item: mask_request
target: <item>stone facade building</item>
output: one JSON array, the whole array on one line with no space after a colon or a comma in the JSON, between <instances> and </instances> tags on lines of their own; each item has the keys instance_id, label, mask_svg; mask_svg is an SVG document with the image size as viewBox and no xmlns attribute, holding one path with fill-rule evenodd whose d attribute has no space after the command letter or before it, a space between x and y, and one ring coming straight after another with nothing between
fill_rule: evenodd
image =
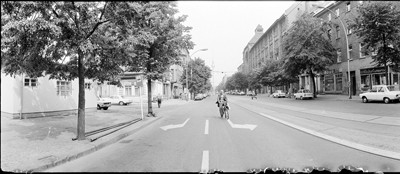
<instances>
[{"instance_id":1,"label":"stone facade building","mask_svg":"<svg viewBox=\"0 0 400 174\"><path fill-rule=\"evenodd\" d=\"M357 16L357 8L364 3L368 3L369 2L357 1L335 1L324 6L328 9L321 9L314 12L314 16L330 22L332 27L327 34L333 45L337 50L338 56L334 65L330 66L328 71L320 73L318 81L319 83L318 87L319 91L326 93L348 94L349 90L348 79L348 65L350 69L350 88L352 95L357 95L364 90L369 88L373 85L385 84L396 85L397 89L399 88L400 74L398 70L394 67L389 67L389 71L386 75L384 67L376 67L372 62L372 56L376 54L376 52L368 51L364 48L359 37L347 28L346 22ZM344 29L340 23L340 19L342 20L346 28L349 46L349 50L347 50L346 45ZM306 85L309 78L305 75L300 78L300 85ZM349 51L350 58L348 59L346 51ZM386 76L389 76L389 82L386 82Z\"/></svg>"}]
</instances>

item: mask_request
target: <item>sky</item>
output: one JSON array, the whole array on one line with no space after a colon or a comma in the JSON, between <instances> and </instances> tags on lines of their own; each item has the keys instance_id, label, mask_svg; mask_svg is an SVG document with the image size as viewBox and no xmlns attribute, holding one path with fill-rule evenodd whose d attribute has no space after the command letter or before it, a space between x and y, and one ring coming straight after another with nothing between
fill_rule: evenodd
<instances>
[{"instance_id":1,"label":"sky","mask_svg":"<svg viewBox=\"0 0 400 174\"><path fill-rule=\"evenodd\" d=\"M291 5L295 3L294 1L178 1L177 5L179 11L178 15L189 15L183 25L192 27L190 34L195 45L193 49L189 51L193 58L200 58L204 60L206 65L211 68L213 61L215 66L211 82L213 86L217 86L222 80L225 74L231 75L236 72L238 67L243 61L243 57L242 53L244 48L254 35L254 32L258 24L262 25L264 33ZM201 51L195 52L200 49L209 49L206 51Z\"/></svg>"}]
</instances>

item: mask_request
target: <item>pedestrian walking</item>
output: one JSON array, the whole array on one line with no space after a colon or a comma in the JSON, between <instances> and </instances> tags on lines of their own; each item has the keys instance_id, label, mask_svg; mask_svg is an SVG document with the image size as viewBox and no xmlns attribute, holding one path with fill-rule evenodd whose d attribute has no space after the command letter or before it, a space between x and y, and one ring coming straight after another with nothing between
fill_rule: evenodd
<instances>
[{"instance_id":1,"label":"pedestrian walking","mask_svg":"<svg viewBox=\"0 0 400 174\"><path fill-rule=\"evenodd\" d=\"M253 101L253 98L257 99L257 95L256 91L252 91L251 98Z\"/></svg>"},{"instance_id":2,"label":"pedestrian walking","mask_svg":"<svg viewBox=\"0 0 400 174\"><path fill-rule=\"evenodd\" d=\"M162 98L160 94L158 94L157 98L158 108L160 108L162 100Z\"/></svg>"}]
</instances>

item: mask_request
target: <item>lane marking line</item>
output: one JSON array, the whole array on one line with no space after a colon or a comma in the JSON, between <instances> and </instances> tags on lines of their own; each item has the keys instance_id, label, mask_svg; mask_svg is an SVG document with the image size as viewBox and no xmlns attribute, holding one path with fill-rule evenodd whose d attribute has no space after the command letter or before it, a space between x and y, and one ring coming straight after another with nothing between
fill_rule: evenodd
<instances>
[{"instance_id":1,"label":"lane marking line","mask_svg":"<svg viewBox=\"0 0 400 174\"><path fill-rule=\"evenodd\" d=\"M179 128L184 127L186 123L191 119L189 117L184 123L175 125L169 125L161 127L159 127L165 131L169 129Z\"/></svg>"},{"instance_id":2,"label":"lane marking line","mask_svg":"<svg viewBox=\"0 0 400 174\"><path fill-rule=\"evenodd\" d=\"M201 169L201 173L208 173L209 169L209 151L203 151L202 162Z\"/></svg>"},{"instance_id":3,"label":"lane marking line","mask_svg":"<svg viewBox=\"0 0 400 174\"><path fill-rule=\"evenodd\" d=\"M338 138L328 135L309 129L290 123L274 117L263 113L258 113L261 115L265 117L278 122L285 125L299 130L304 132L336 143L339 144L352 148L362 151L377 155L399 160L400 158L400 153L395 152L376 148L360 144L346 140Z\"/></svg>"},{"instance_id":4,"label":"lane marking line","mask_svg":"<svg viewBox=\"0 0 400 174\"><path fill-rule=\"evenodd\" d=\"M205 125L205 130L204 134L208 135L209 129L209 122L210 121L206 120Z\"/></svg>"},{"instance_id":5,"label":"lane marking line","mask_svg":"<svg viewBox=\"0 0 400 174\"><path fill-rule=\"evenodd\" d=\"M229 119L230 120L227 120L231 127L234 128L249 129L252 131L253 130L257 127L257 125L247 124L242 124L244 125L238 124L231 123L233 122Z\"/></svg>"}]
</instances>

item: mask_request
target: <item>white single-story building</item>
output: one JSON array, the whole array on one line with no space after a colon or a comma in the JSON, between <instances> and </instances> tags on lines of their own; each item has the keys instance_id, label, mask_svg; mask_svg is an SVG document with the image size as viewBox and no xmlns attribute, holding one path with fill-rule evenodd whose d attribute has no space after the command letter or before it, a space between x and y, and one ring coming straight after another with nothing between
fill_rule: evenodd
<instances>
[{"instance_id":1,"label":"white single-story building","mask_svg":"<svg viewBox=\"0 0 400 174\"><path fill-rule=\"evenodd\" d=\"M77 114L78 104L78 79L71 81L51 79L51 81L48 76L37 78L30 78L24 75L19 75L12 77L2 72L1 75L1 116L9 116L15 118L27 118L49 116L64 115ZM91 80L85 78L85 104L86 112L96 111L97 99L95 89L97 83L95 83Z\"/></svg>"}]
</instances>

